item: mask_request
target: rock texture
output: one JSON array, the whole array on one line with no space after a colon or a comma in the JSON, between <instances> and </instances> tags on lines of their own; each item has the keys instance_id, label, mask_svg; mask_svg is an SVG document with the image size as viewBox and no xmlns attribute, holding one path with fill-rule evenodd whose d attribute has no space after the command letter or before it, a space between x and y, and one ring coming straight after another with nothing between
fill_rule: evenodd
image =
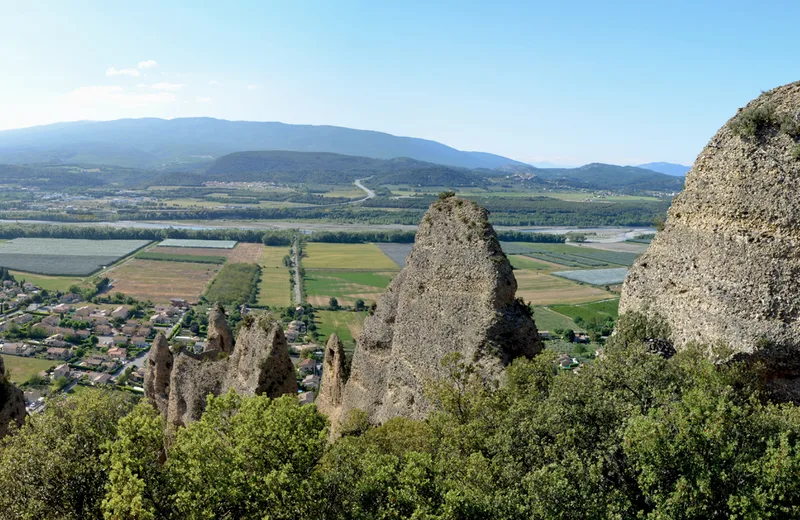
<instances>
[{"instance_id":1,"label":"rock texture","mask_svg":"<svg viewBox=\"0 0 800 520\"><path fill-rule=\"evenodd\" d=\"M226 338L233 338L223 312L220 308L219 314L209 321L209 332L214 323L214 337L220 340L213 343L220 348L206 349L199 355L184 351L172 352L163 335L158 335L149 354L145 372L145 394L149 401L166 416L169 424L176 426L185 425L199 418L204 410L208 394L219 395L232 389L241 395L266 395L274 397L298 392L294 367L289 357L287 344L282 329L278 323L266 316L258 318L246 317L237 342L227 351ZM216 307L211 316L218 311Z\"/></svg>"},{"instance_id":2,"label":"rock texture","mask_svg":"<svg viewBox=\"0 0 800 520\"><path fill-rule=\"evenodd\" d=\"M692 342L729 344L740 354L757 356L768 362L777 386L783 386L793 400L800 396L800 382L792 382L800 373L800 296L797 281L800 276L800 130L800 86L800 82L775 89L760 96L722 127L698 157L687 177L685 189L673 202L664 228L631 269L624 285L619 312L637 311L664 317L671 328L672 340L678 348Z\"/></svg>"},{"instance_id":3,"label":"rock texture","mask_svg":"<svg viewBox=\"0 0 800 520\"><path fill-rule=\"evenodd\" d=\"M373 315L367 318L354 355L351 374L345 387L341 409L337 414L344 422L352 409L362 409L374 425L395 417L424 418L429 408L423 394L426 382L444 375L441 362L446 353L458 352L468 361L475 361L487 377L498 377L505 365L518 356L532 357L541 350L542 344L528 309L515 299L517 284L511 267L488 220L488 212L471 201L450 197L433 204L423 218L405 268L396 276L378 303Z\"/></svg>"},{"instance_id":4,"label":"rock texture","mask_svg":"<svg viewBox=\"0 0 800 520\"><path fill-rule=\"evenodd\" d=\"M11 423L16 423L17 426L22 426L26 416L25 402L23 392L12 383L5 378L5 368L3 359L0 356L0 440L8 433Z\"/></svg>"},{"instance_id":5,"label":"rock texture","mask_svg":"<svg viewBox=\"0 0 800 520\"><path fill-rule=\"evenodd\" d=\"M319 395L316 400L318 410L329 416L331 423L336 423L338 419L337 414L341 407L344 390L345 352L341 341L338 335L334 333L329 336L326 346L323 364L323 371Z\"/></svg>"},{"instance_id":6,"label":"rock texture","mask_svg":"<svg viewBox=\"0 0 800 520\"><path fill-rule=\"evenodd\" d=\"M233 335L228 325L224 309L221 304L217 303L210 312L208 318L207 339L204 352L215 351L219 351L227 353L232 353L234 348L234 340Z\"/></svg>"}]
</instances>

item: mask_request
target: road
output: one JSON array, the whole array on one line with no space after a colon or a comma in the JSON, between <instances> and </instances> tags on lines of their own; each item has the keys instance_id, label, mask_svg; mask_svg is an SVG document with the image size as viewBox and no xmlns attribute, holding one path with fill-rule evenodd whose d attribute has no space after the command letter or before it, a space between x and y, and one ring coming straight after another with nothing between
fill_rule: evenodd
<instances>
[{"instance_id":1,"label":"road","mask_svg":"<svg viewBox=\"0 0 800 520\"><path fill-rule=\"evenodd\" d=\"M295 300L297 305L300 305L302 302L302 290L301 279L299 271L300 266L300 262L298 246L299 236L295 235L292 247L292 251L294 267L295 291Z\"/></svg>"},{"instance_id":2,"label":"road","mask_svg":"<svg viewBox=\"0 0 800 520\"><path fill-rule=\"evenodd\" d=\"M349 202L348 204L353 204L363 202L370 199L374 198L376 196L375 192L364 186L361 182L362 180L366 180L372 177L361 179L357 179L354 181L354 185L366 193L366 197L358 200Z\"/></svg>"}]
</instances>

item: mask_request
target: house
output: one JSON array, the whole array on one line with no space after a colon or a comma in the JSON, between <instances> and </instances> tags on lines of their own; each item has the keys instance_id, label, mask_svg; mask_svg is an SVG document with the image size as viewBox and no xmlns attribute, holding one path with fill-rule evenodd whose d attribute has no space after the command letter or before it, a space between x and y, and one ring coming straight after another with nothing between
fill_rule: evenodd
<instances>
[{"instance_id":1,"label":"house","mask_svg":"<svg viewBox=\"0 0 800 520\"><path fill-rule=\"evenodd\" d=\"M62 303L67 303L67 304L71 303L80 302L82 298L81 297L80 295L73 293L69 293L62 296L59 301Z\"/></svg>"},{"instance_id":2,"label":"house","mask_svg":"<svg viewBox=\"0 0 800 520\"><path fill-rule=\"evenodd\" d=\"M74 315L78 317L88 317L95 312L95 308L87 305L88 306L83 306L74 311Z\"/></svg>"},{"instance_id":3,"label":"house","mask_svg":"<svg viewBox=\"0 0 800 520\"><path fill-rule=\"evenodd\" d=\"M71 357L72 353L70 349L61 347L51 347L47 349L47 357L50 359L61 359L65 360Z\"/></svg>"},{"instance_id":4,"label":"house","mask_svg":"<svg viewBox=\"0 0 800 520\"><path fill-rule=\"evenodd\" d=\"M113 332L112 331L111 327L108 325L99 325L94 328L96 334L101 335L109 335Z\"/></svg>"},{"instance_id":5,"label":"house","mask_svg":"<svg viewBox=\"0 0 800 520\"><path fill-rule=\"evenodd\" d=\"M288 326L289 330L295 330L299 333L303 333L306 332L306 324L303 322L299 320L295 320L291 322L290 322Z\"/></svg>"},{"instance_id":6,"label":"house","mask_svg":"<svg viewBox=\"0 0 800 520\"><path fill-rule=\"evenodd\" d=\"M94 313L89 316L89 320L92 324L97 325L108 325L109 321L108 317L103 314Z\"/></svg>"},{"instance_id":7,"label":"house","mask_svg":"<svg viewBox=\"0 0 800 520\"><path fill-rule=\"evenodd\" d=\"M551 337L549 331L538 331L539 337L543 340L547 340L551 339Z\"/></svg>"},{"instance_id":8,"label":"house","mask_svg":"<svg viewBox=\"0 0 800 520\"><path fill-rule=\"evenodd\" d=\"M113 344L116 345L120 345L127 344L128 342L128 337L126 336L121 335L117 335L113 337Z\"/></svg>"},{"instance_id":9,"label":"house","mask_svg":"<svg viewBox=\"0 0 800 520\"><path fill-rule=\"evenodd\" d=\"M122 334L126 335L127 336L131 336L135 334L138 327L132 326L127 325L122 328Z\"/></svg>"},{"instance_id":10,"label":"house","mask_svg":"<svg viewBox=\"0 0 800 520\"><path fill-rule=\"evenodd\" d=\"M58 326L59 322L60 322L61 318L59 315L55 314L51 314L43 319L40 323L41 324L52 326Z\"/></svg>"},{"instance_id":11,"label":"house","mask_svg":"<svg viewBox=\"0 0 800 520\"><path fill-rule=\"evenodd\" d=\"M152 329L148 327L141 327L141 325L138 329L138 335L142 336L146 338L150 336L151 332Z\"/></svg>"},{"instance_id":12,"label":"house","mask_svg":"<svg viewBox=\"0 0 800 520\"><path fill-rule=\"evenodd\" d=\"M52 308L52 312L59 314L64 314L70 312L72 308L69 304L61 303Z\"/></svg>"},{"instance_id":13,"label":"house","mask_svg":"<svg viewBox=\"0 0 800 520\"><path fill-rule=\"evenodd\" d=\"M98 345L101 347L109 347L113 345L114 344L113 337L109 336L98 336Z\"/></svg>"},{"instance_id":14,"label":"house","mask_svg":"<svg viewBox=\"0 0 800 520\"><path fill-rule=\"evenodd\" d=\"M90 335L90 331L86 329L79 329L75 331L75 334L82 339L87 339Z\"/></svg>"},{"instance_id":15,"label":"house","mask_svg":"<svg viewBox=\"0 0 800 520\"><path fill-rule=\"evenodd\" d=\"M299 367L300 371L306 373L314 373L316 366L316 361L310 358L307 358L300 362Z\"/></svg>"},{"instance_id":16,"label":"house","mask_svg":"<svg viewBox=\"0 0 800 520\"><path fill-rule=\"evenodd\" d=\"M127 318L129 314L129 309L124 306L120 306L115 309L110 314L112 318L118 318L125 319Z\"/></svg>"},{"instance_id":17,"label":"house","mask_svg":"<svg viewBox=\"0 0 800 520\"><path fill-rule=\"evenodd\" d=\"M127 355L127 349L119 347L115 347L108 350L108 356L112 359L117 359L124 360Z\"/></svg>"},{"instance_id":18,"label":"house","mask_svg":"<svg viewBox=\"0 0 800 520\"><path fill-rule=\"evenodd\" d=\"M108 374L102 373L96 373L89 376L90 382L94 385L107 384L111 382L112 376Z\"/></svg>"},{"instance_id":19,"label":"house","mask_svg":"<svg viewBox=\"0 0 800 520\"><path fill-rule=\"evenodd\" d=\"M172 306L179 308L189 308L189 305L187 301L183 299L177 298L171 298L170 302Z\"/></svg>"},{"instance_id":20,"label":"house","mask_svg":"<svg viewBox=\"0 0 800 520\"><path fill-rule=\"evenodd\" d=\"M21 356L26 348L24 344L20 343L8 343L2 346L2 350L4 354L16 355Z\"/></svg>"},{"instance_id":21,"label":"house","mask_svg":"<svg viewBox=\"0 0 800 520\"><path fill-rule=\"evenodd\" d=\"M95 368L99 367L103 364L104 360L101 358L94 356L83 361L82 365Z\"/></svg>"},{"instance_id":22,"label":"house","mask_svg":"<svg viewBox=\"0 0 800 520\"><path fill-rule=\"evenodd\" d=\"M32 291L36 289L36 287L33 283L29 282L25 282L22 286L25 291Z\"/></svg>"},{"instance_id":23,"label":"house","mask_svg":"<svg viewBox=\"0 0 800 520\"><path fill-rule=\"evenodd\" d=\"M130 319L132 320L128 320L125 325L127 326L138 327L139 323L138 320Z\"/></svg>"},{"instance_id":24,"label":"house","mask_svg":"<svg viewBox=\"0 0 800 520\"><path fill-rule=\"evenodd\" d=\"M130 373L130 380L134 382L140 383L143 382L144 378L144 370L143 368L139 368Z\"/></svg>"},{"instance_id":25,"label":"house","mask_svg":"<svg viewBox=\"0 0 800 520\"><path fill-rule=\"evenodd\" d=\"M33 316L29 314L26 313L21 315L17 317L12 320L13 322L22 325L20 324L25 324L30 322L33 320Z\"/></svg>"},{"instance_id":26,"label":"house","mask_svg":"<svg viewBox=\"0 0 800 520\"><path fill-rule=\"evenodd\" d=\"M58 339L61 337L62 338L64 337L60 335L54 335L44 340L44 345L51 347L67 347L69 344L62 339Z\"/></svg>"},{"instance_id":27,"label":"house","mask_svg":"<svg viewBox=\"0 0 800 520\"><path fill-rule=\"evenodd\" d=\"M143 348L147 346L147 342L144 336L134 336L131 341L132 345L139 348Z\"/></svg>"},{"instance_id":28,"label":"house","mask_svg":"<svg viewBox=\"0 0 800 520\"><path fill-rule=\"evenodd\" d=\"M299 333L295 330L288 330L286 331L285 332L285 337L288 343L289 342L296 342L298 339Z\"/></svg>"},{"instance_id":29,"label":"house","mask_svg":"<svg viewBox=\"0 0 800 520\"><path fill-rule=\"evenodd\" d=\"M68 364L65 363L58 366L53 370L52 375L53 378L65 377L69 377L70 372L70 368Z\"/></svg>"},{"instance_id":30,"label":"house","mask_svg":"<svg viewBox=\"0 0 800 520\"><path fill-rule=\"evenodd\" d=\"M301 405L310 404L314 403L314 393L312 392L304 392L298 395L298 399Z\"/></svg>"},{"instance_id":31,"label":"house","mask_svg":"<svg viewBox=\"0 0 800 520\"><path fill-rule=\"evenodd\" d=\"M314 375L307 375L302 381L302 386L306 388L315 389L319 387L319 377Z\"/></svg>"}]
</instances>

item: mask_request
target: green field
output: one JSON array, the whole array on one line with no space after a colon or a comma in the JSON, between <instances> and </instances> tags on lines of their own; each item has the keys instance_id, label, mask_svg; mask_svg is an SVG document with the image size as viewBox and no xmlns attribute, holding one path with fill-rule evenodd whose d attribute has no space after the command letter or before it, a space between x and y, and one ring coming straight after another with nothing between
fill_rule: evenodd
<instances>
[{"instance_id":1,"label":"green field","mask_svg":"<svg viewBox=\"0 0 800 520\"><path fill-rule=\"evenodd\" d=\"M508 255L508 258L511 264L514 269L521 270L548 271L560 268L560 266L556 266L551 264L535 260L522 255Z\"/></svg>"},{"instance_id":2,"label":"green field","mask_svg":"<svg viewBox=\"0 0 800 520\"><path fill-rule=\"evenodd\" d=\"M279 307L285 307L291 305L291 291L289 270L283 265L283 259L289 252L288 247L272 246L264 246L259 262L261 268L261 276L258 288L257 304L262 306Z\"/></svg>"},{"instance_id":3,"label":"green field","mask_svg":"<svg viewBox=\"0 0 800 520\"><path fill-rule=\"evenodd\" d=\"M236 241L220 240L202 240L180 239L165 239L158 245L162 247L176 247L199 248L210 248L233 249L237 243Z\"/></svg>"},{"instance_id":4,"label":"green field","mask_svg":"<svg viewBox=\"0 0 800 520\"><path fill-rule=\"evenodd\" d=\"M10 380L16 384L21 384L27 381L33 376L44 370L54 367L62 363L57 361L23 357L17 356L6 355L2 357L4 361L6 370L11 374Z\"/></svg>"},{"instance_id":5,"label":"green field","mask_svg":"<svg viewBox=\"0 0 800 520\"><path fill-rule=\"evenodd\" d=\"M24 280L49 291L56 291L67 292L70 286L74 285L78 285L84 280L80 278L64 276L51 276L41 275L11 270L10 273L20 282Z\"/></svg>"},{"instance_id":6,"label":"green field","mask_svg":"<svg viewBox=\"0 0 800 520\"><path fill-rule=\"evenodd\" d=\"M331 297L336 297L340 305L353 305L357 299L361 299L368 303L376 302L390 282L396 272L350 271L328 270L307 270L305 280L305 285L309 303L319 306L327 306Z\"/></svg>"},{"instance_id":7,"label":"green field","mask_svg":"<svg viewBox=\"0 0 800 520\"><path fill-rule=\"evenodd\" d=\"M538 330L543 331L552 331L556 329L578 329L578 328L571 318L553 311L546 307L540 306L536 306L534 309L534 319Z\"/></svg>"},{"instance_id":8,"label":"green field","mask_svg":"<svg viewBox=\"0 0 800 520\"><path fill-rule=\"evenodd\" d=\"M506 254L517 254L569 267L582 268L610 267L625 266L630 267L639 254L634 253L611 251L582 247L565 244L535 243L510 242L502 244Z\"/></svg>"},{"instance_id":9,"label":"green field","mask_svg":"<svg viewBox=\"0 0 800 520\"><path fill-rule=\"evenodd\" d=\"M549 306L549 309L558 313L568 316L574 320L579 317L585 321L589 321L596 318L602 320L610 317L616 319L618 315L619 299L610 299L606 300L582 304L568 305L558 304Z\"/></svg>"},{"instance_id":10,"label":"green field","mask_svg":"<svg viewBox=\"0 0 800 520\"><path fill-rule=\"evenodd\" d=\"M366 312L336 311L316 311L316 322L318 331L321 335L320 341L325 343L331 333L337 333L342 341L346 349L352 349L355 345L355 340L360 333L367 314Z\"/></svg>"},{"instance_id":11,"label":"green field","mask_svg":"<svg viewBox=\"0 0 800 520\"><path fill-rule=\"evenodd\" d=\"M223 256L177 254L161 253L148 251L144 251L135 255L136 258L147 260L183 262L199 263L224 264L227 259Z\"/></svg>"},{"instance_id":12,"label":"green field","mask_svg":"<svg viewBox=\"0 0 800 520\"><path fill-rule=\"evenodd\" d=\"M217 302L229 305L233 304L252 303L256 302L260 269L257 264L237 263L225 264L205 292L204 297L210 302Z\"/></svg>"},{"instance_id":13,"label":"green field","mask_svg":"<svg viewBox=\"0 0 800 520\"><path fill-rule=\"evenodd\" d=\"M311 242L306 246L307 257L303 259L303 266L307 269L366 269L375 271L388 270L398 270L398 266L374 244L343 244L315 243Z\"/></svg>"}]
</instances>

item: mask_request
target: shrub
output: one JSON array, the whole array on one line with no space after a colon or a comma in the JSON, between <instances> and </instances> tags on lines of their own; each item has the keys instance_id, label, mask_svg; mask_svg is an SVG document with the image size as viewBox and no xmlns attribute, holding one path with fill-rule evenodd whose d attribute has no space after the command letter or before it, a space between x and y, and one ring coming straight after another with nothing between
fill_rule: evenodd
<instances>
[{"instance_id":1,"label":"shrub","mask_svg":"<svg viewBox=\"0 0 800 520\"><path fill-rule=\"evenodd\" d=\"M770 103L758 106L749 106L742 110L733 120L730 124L730 128L735 135L742 137L753 137L762 133L768 129L777 126L779 123L774 107Z\"/></svg>"}]
</instances>

